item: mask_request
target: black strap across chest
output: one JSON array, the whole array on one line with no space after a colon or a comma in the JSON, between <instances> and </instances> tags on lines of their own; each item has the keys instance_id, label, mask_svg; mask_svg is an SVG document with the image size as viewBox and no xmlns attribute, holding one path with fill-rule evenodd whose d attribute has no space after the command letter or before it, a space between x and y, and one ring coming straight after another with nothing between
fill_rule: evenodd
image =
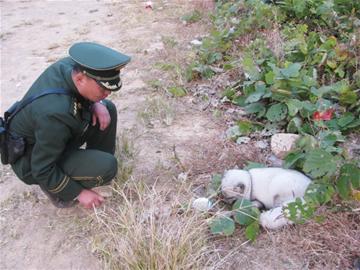
<instances>
[{"instance_id":1,"label":"black strap across chest","mask_svg":"<svg viewBox=\"0 0 360 270\"><path fill-rule=\"evenodd\" d=\"M49 88L51 89L47 89L40 93L39 94L30 96L25 99L24 99L13 104L4 114L4 119L7 126L10 122L13 117L20 111L29 104L33 102L35 100L46 95L53 94L62 94L72 96L72 93L68 90L60 88Z\"/></svg>"}]
</instances>

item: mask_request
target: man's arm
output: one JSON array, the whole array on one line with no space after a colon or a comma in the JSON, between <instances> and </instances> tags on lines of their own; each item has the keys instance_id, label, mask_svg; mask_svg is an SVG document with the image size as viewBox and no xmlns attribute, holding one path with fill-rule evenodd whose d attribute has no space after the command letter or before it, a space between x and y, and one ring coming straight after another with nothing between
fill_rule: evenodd
<instances>
[{"instance_id":1,"label":"man's arm","mask_svg":"<svg viewBox=\"0 0 360 270\"><path fill-rule=\"evenodd\" d=\"M97 122L99 122L99 126L102 131L106 129L109 125L111 121L110 113L109 112L105 104L100 103L102 102L97 102L92 105L92 125L95 126Z\"/></svg>"}]
</instances>

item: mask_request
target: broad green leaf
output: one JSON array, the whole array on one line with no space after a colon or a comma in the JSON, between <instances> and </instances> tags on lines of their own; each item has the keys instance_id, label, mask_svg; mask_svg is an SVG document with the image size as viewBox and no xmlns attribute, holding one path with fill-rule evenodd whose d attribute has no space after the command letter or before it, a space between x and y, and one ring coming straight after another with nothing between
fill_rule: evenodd
<instances>
[{"instance_id":1,"label":"broad green leaf","mask_svg":"<svg viewBox=\"0 0 360 270\"><path fill-rule=\"evenodd\" d=\"M335 158L330 154L324 150L320 149L315 149L308 152L305 158L305 162L303 168L304 172L310 174L312 177L317 178L326 175L332 175L336 170L337 165L336 162Z\"/></svg>"},{"instance_id":2,"label":"broad green leaf","mask_svg":"<svg viewBox=\"0 0 360 270\"><path fill-rule=\"evenodd\" d=\"M248 105L245 107L245 111L248 113L258 113L264 110L265 108L265 107L262 103L258 102L257 103L253 103Z\"/></svg>"},{"instance_id":3,"label":"broad green leaf","mask_svg":"<svg viewBox=\"0 0 360 270\"><path fill-rule=\"evenodd\" d=\"M235 94L236 93L235 89L231 87L227 87L224 91L221 96L223 97L227 96L226 97L231 100Z\"/></svg>"},{"instance_id":4,"label":"broad green leaf","mask_svg":"<svg viewBox=\"0 0 360 270\"><path fill-rule=\"evenodd\" d=\"M238 96L232 99L232 103L238 106L242 107L246 106L245 99L246 101L246 97L244 96Z\"/></svg>"},{"instance_id":5,"label":"broad green leaf","mask_svg":"<svg viewBox=\"0 0 360 270\"><path fill-rule=\"evenodd\" d=\"M352 185L353 188L355 189L359 189L360 187L360 168L353 164L349 163L343 165L340 171L340 175L343 177L347 178Z\"/></svg>"},{"instance_id":6,"label":"broad green leaf","mask_svg":"<svg viewBox=\"0 0 360 270\"><path fill-rule=\"evenodd\" d=\"M313 136L309 135L305 135L301 137L296 143L297 146L307 152L308 152L311 150L312 150L318 146L318 140Z\"/></svg>"},{"instance_id":7,"label":"broad green leaf","mask_svg":"<svg viewBox=\"0 0 360 270\"><path fill-rule=\"evenodd\" d=\"M315 123L317 124L322 128L326 127L325 126L329 129L335 131L341 129L338 124L337 121L337 119L333 119L328 121L323 122L319 121L321 122Z\"/></svg>"},{"instance_id":8,"label":"broad green leaf","mask_svg":"<svg viewBox=\"0 0 360 270\"><path fill-rule=\"evenodd\" d=\"M286 78L288 79L291 78L298 77L300 73L299 72L301 68L301 64L299 63L291 63L287 68L281 69L280 70L281 74Z\"/></svg>"},{"instance_id":9,"label":"broad green leaf","mask_svg":"<svg viewBox=\"0 0 360 270\"><path fill-rule=\"evenodd\" d=\"M315 78L313 77L308 76L304 75L301 79L302 79L302 83L308 88L310 88L317 85L317 82Z\"/></svg>"},{"instance_id":10,"label":"broad green leaf","mask_svg":"<svg viewBox=\"0 0 360 270\"><path fill-rule=\"evenodd\" d=\"M249 170L255 168L265 168L267 167L266 164L254 162L248 161L246 166L242 169L247 170Z\"/></svg>"},{"instance_id":11,"label":"broad green leaf","mask_svg":"<svg viewBox=\"0 0 360 270\"><path fill-rule=\"evenodd\" d=\"M215 234L219 234L223 235L228 236L233 234L235 229L235 223L231 218L224 216L220 217L218 217L213 219L210 223L210 227L211 233Z\"/></svg>"},{"instance_id":12,"label":"broad green leaf","mask_svg":"<svg viewBox=\"0 0 360 270\"><path fill-rule=\"evenodd\" d=\"M251 122L249 121L243 120L239 120L241 121L237 121L239 122L237 123L239 127L240 135L245 135L245 136L249 135L252 131L253 130L253 126Z\"/></svg>"},{"instance_id":13,"label":"broad green leaf","mask_svg":"<svg viewBox=\"0 0 360 270\"><path fill-rule=\"evenodd\" d=\"M355 118L353 114L348 112L346 113L341 117L337 120L337 124L341 127L344 127L351 123L352 123Z\"/></svg>"},{"instance_id":14,"label":"broad green leaf","mask_svg":"<svg viewBox=\"0 0 360 270\"><path fill-rule=\"evenodd\" d=\"M247 96L254 92L255 92L255 82L251 81L246 81L243 83L243 87L242 91L245 96Z\"/></svg>"},{"instance_id":15,"label":"broad green leaf","mask_svg":"<svg viewBox=\"0 0 360 270\"><path fill-rule=\"evenodd\" d=\"M279 77L282 77L280 68L278 68L275 64L271 63L268 63L268 64L272 69L273 74L274 78L278 78L282 79Z\"/></svg>"},{"instance_id":16,"label":"broad green leaf","mask_svg":"<svg viewBox=\"0 0 360 270\"><path fill-rule=\"evenodd\" d=\"M234 221L242 225L248 225L255 221L256 220L258 220L260 213L258 209L252 206L252 205L251 201L244 199L240 199L235 202L235 203L232 208L234 213Z\"/></svg>"},{"instance_id":17,"label":"broad green leaf","mask_svg":"<svg viewBox=\"0 0 360 270\"><path fill-rule=\"evenodd\" d=\"M326 148L334 146L335 143L339 141L343 142L344 141L344 137L340 134L335 133L337 132L327 131L323 131L319 132L320 143L320 147L323 149L328 149Z\"/></svg>"},{"instance_id":18,"label":"broad green leaf","mask_svg":"<svg viewBox=\"0 0 360 270\"><path fill-rule=\"evenodd\" d=\"M285 104L279 103L278 104L272 105L268 110L266 114L267 119L272 122L277 122L282 120L286 118L287 114L287 107Z\"/></svg>"},{"instance_id":19,"label":"broad green leaf","mask_svg":"<svg viewBox=\"0 0 360 270\"><path fill-rule=\"evenodd\" d=\"M265 93L266 89L266 86L264 82L263 81L259 81L255 83L255 90L256 92L260 92Z\"/></svg>"},{"instance_id":20,"label":"broad green leaf","mask_svg":"<svg viewBox=\"0 0 360 270\"><path fill-rule=\"evenodd\" d=\"M290 116L295 116L298 112L300 110L303 108L303 105L301 101L297 99L290 99L286 101L286 105L288 106L288 111Z\"/></svg>"},{"instance_id":21,"label":"broad green leaf","mask_svg":"<svg viewBox=\"0 0 360 270\"><path fill-rule=\"evenodd\" d=\"M260 231L260 227L258 222L254 221L250 225L249 224L245 230L245 234L246 238L252 241L254 241L258 235Z\"/></svg>"},{"instance_id":22,"label":"broad green leaf","mask_svg":"<svg viewBox=\"0 0 360 270\"><path fill-rule=\"evenodd\" d=\"M274 83L275 75L273 71L269 71L269 72L265 74L265 81L268 85L272 85Z\"/></svg>"},{"instance_id":23,"label":"broad green leaf","mask_svg":"<svg viewBox=\"0 0 360 270\"><path fill-rule=\"evenodd\" d=\"M253 103L259 101L264 94L264 92L260 92L256 91L257 92L252 93L246 98L245 102L246 104Z\"/></svg>"},{"instance_id":24,"label":"broad green leaf","mask_svg":"<svg viewBox=\"0 0 360 270\"><path fill-rule=\"evenodd\" d=\"M213 190L218 191L220 190L221 185L222 175L220 174L214 174L212 177L211 182L211 186Z\"/></svg>"},{"instance_id":25,"label":"broad green leaf","mask_svg":"<svg viewBox=\"0 0 360 270\"><path fill-rule=\"evenodd\" d=\"M307 155L302 151L293 151L295 152L291 152L286 155L284 161L284 167L287 168L293 168L294 166L299 160L304 159L304 157Z\"/></svg>"},{"instance_id":26,"label":"broad green leaf","mask_svg":"<svg viewBox=\"0 0 360 270\"><path fill-rule=\"evenodd\" d=\"M319 206L326 203L330 201L335 192L334 188L329 184L319 183L318 183L314 181L309 184L304 196L305 201L311 205L312 206Z\"/></svg>"},{"instance_id":27,"label":"broad green leaf","mask_svg":"<svg viewBox=\"0 0 360 270\"><path fill-rule=\"evenodd\" d=\"M263 95L264 95L266 90L266 86L264 82L263 81L259 81L255 83L255 91L253 92L249 95L248 96L245 102L248 103L253 103L259 101Z\"/></svg>"},{"instance_id":28,"label":"broad green leaf","mask_svg":"<svg viewBox=\"0 0 360 270\"><path fill-rule=\"evenodd\" d=\"M351 192L351 187L349 179L346 177L341 175L337 180L336 185L338 192L341 197L341 198L345 199L349 199Z\"/></svg>"},{"instance_id":29,"label":"broad green leaf","mask_svg":"<svg viewBox=\"0 0 360 270\"><path fill-rule=\"evenodd\" d=\"M293 221L297 223L303 223L307 220L311 218L314 214L315 208L311 206L312 205L305 202L305 201L299 198L296 198L295 201L288 203L284 208L283 210L285 214L286 212L286 217Z\"/></svg>"},{"instance_id":30,"label":"broad green leaf","mask_svg":"<svg viewBox=\"0 0 360 270\"><path fill-rule=\"evenodd\" d=\"M260 79L260 72L259 72L257 67L254 63L251 57L245 57L242 64L243 64L243 68L247 77L251 80L254 81L256 81Z\"/></svg>"},{"instance_id":31,"label":"broad green leaf","mask_svg":"<svg viewBox=\"0 0 360 270\"><path fill-rule=\"evenodd\" d=\"M301 111L302 116L305 117L309 117L312 113L316 111L317 108L315 104L314 104L309 101L303 101L302 104L303 105L303 109Z\"/></svg>"},{"instance_id":32,"label":"broad green leaf","mask_svg":"<svg viewBox=\"0 0 360 270\"><path fill-rule=\"evenodd\" d=\"M348 124L345 128L347 129L354 128L360 126L360 119L357 119Z\"/></svg>"},{"instance_id":33,"label":"broad green leaf","mask_svg":"<svg viewBox=\"0 0 360 270\"><path fill-rule=\"evenodd\" d=\"M326 94L329 93L330 93L334 90L332 86L323 86L318 89L314 87L311 87L311 93L317 96L317 97L321 97Z\"/></svg>"},{"instance_id":34,"label":"broad green leaf","mask_svg":"<svg viewBox=\"0 0 360 270\"><path fill-rule=\"evenodd\" d=\"M296 133L301 132L302 128L301 129L302 123L302 119L299 117L295 117L293 118L292 118L289 122L287 126L287 132L292 133Z\"/></svg>"}]
</instances>

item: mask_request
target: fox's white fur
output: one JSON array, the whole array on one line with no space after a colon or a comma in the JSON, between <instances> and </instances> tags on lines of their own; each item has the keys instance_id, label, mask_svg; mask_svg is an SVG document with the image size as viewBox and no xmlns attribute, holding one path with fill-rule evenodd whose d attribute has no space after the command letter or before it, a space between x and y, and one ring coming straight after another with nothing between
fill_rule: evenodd
<instances>
[{"instance_id":1,"label":"fox's white fur","mask_svg":"<svg viewBox=\"0 0 360 270\"><path fill-rule=\"evenodd\" d=\"M248 170L227 170L222 179L221 187L222 193L225 199L230 202L243 198L253 201L254 205L258 206L262 205L268 210L260 214L260 224L264 227L270 229L276 229L293 223L283 215L282 208L288 203L304 196L306 189L311 181L308 177L298 171L279 168L257 168Z\"/></svg>"}]
</instances>

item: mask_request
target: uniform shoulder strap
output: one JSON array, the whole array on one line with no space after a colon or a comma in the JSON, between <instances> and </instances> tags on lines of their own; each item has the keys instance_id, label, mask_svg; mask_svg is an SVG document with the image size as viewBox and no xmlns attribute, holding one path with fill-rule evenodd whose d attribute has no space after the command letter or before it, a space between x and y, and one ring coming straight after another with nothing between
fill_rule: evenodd
<instances>
[{"instance_id":1,"label":"uniform shoulder strap","mask_svg":"<svg viewBox=\"0 0 360 270\"><path fill-rule=\"evenodd\" d=\"M47 89L40 93L39 94L30 96L23 100L19 102L17 102L7 110L4 114L4 116L6 124L9 124L10 120L21 110L26 106L31 103L35 100L43 96L50 94L57 94L72 95L72 93L68 90L60 88L49 88L51 89Z\"/></svg>"}]
</instances>

